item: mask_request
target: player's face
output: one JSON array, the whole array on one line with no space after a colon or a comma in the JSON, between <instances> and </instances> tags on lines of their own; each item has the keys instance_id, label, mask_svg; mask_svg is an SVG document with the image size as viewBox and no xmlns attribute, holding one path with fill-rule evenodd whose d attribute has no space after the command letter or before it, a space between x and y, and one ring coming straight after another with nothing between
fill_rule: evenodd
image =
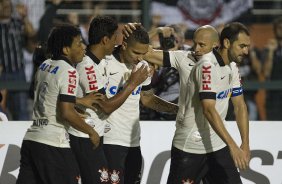
<instances>
[{"instance_id":1,"label":"player's face","mask_svg":"<svg viewBox=\"0 0 282 184\"><path fill-rule=\"evenodd\" d=\"M124 53L125 55L124 57L126 61L125 62L127 63L136 64L140 61L143 60L144 55L148 52L149 46L148 44L143 44L138 42L134 42L136 43L128 44L127 46Z\"/></svg>"},{"instance_id":2,"label":"player's face","mask_svg":"<svg viewBox=\"0 0 282 184\"><path fill-rule=\"evenodd\" d=\"M195 56L197 60L199 60L201 56L210 52L211 52L214 46L214 42L212 38L211 39L211 34L207 31L201 31L197 33L195 33L194 38L194 46L193 44L194 52L195 52L194 55Z\"/></svg>"},{"instance_id":3,"label":"player's face","mask_svg":"<svg viewBox=\"0 0 282 184\"><path fill-rule=\"evenodd\" d=\"M74 37L72 44L70 48L69 56L71 61L74 63L78 63L81 62L85 54L85 51L86 47L82 40L81 36L78 36Z\"/></svg>"},{"instance_id":4,"label":"player's face","mask_svg":"<svg viewBox=\"0 0 282 184\"><path fill-rule=\"evenodd\" d=\"M117 42L117 38L119 34L116 30L115 33L109 38L107 43L106 46L106 55L111 55L113 51L115 46L116 46Z\"/></svg>"},{"instance_id":5,"label":"player's face","mask_svg":"<svg viewBox=\"0 0 282 184\"><path fill-rule=\"evenodd\" d=\"M244 58L245 57L249 54L248 53L250 45L250 37L244 33L239 33L238 38L237 40L233 42L228 50L228 57L230 61L233 61L237 63L241 63Z\"/></svg>"}]
</instances>

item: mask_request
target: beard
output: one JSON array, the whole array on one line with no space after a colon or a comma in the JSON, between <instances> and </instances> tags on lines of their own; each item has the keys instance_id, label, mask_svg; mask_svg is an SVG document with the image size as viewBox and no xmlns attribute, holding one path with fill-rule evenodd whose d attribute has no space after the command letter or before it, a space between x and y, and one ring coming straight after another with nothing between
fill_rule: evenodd
<instances>
[{"instance_id":1,"label":"beard","mask_svg":"<svg viewBox=\"0 0 282 184\"><path fill-rule=\"evenodd\" d=\"M245 56L241 56L241 55L236 56L232 51L230 48L228 51L228 58L230 62L235 62L236 64L240 64L243 60Z\"/></svg>"}]
</instances>

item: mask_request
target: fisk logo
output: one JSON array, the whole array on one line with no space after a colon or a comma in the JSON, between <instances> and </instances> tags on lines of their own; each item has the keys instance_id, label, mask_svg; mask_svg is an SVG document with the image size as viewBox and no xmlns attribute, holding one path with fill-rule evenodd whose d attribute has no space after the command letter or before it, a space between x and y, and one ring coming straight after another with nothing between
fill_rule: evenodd
<instances>
[{"instance_id":1,"label":"fisk logo","mask_svg":"<svg viewBox=\"0 0 282 184\"><path fill-rule=\"evenodd\" d=\"M231 97L232 92L232 88L231 88L229 89L228 89L218 93L217 95L217 99L222 99Z\"/></svg>"},{"instance_id":2,"label":"fisk logo","mask_svg":"<svg viewBox=\"0 0 282 184\"><path fill-rule=\"evenodd\" d=\"M202 90L211 90L211 66L202 66Z\"/></svg>"},{"instance_id":3,"label":"fisk logo","mask_svg":"<svg viewBox=\"0 0 282 184\"><path fill-rule=\"evenodd\" d=\"M16 179L18 174L20 155L20 147L16 145L10 144L0 144L0 166L3 166L1 167L0 168L0 183L2 184L7 183L16 183Z\"/></svg>"},{"instance_id":4,"label":"fisk logo","mask_svg":"<svg viewBox=\"0 0 282 184\"><path fill-rule=\"evenodd\" d=\"M94 66L93 65L90 67L85 67L85 71L86 73L89 86L89 90L94 91L94 90L98 90L97 82L97 78L94 70Z\"/></svg>"},{"instance_id":5,"label":"fisk logo","mask_svg":"<svg viewBox=\"0 0 282 184\"><path fill-rule=\"evenodd\" d=\"M68 84L69 82L68 87L68 92L69 94L73 94L75 93L76 85L76 72L75 70L73 71L68 71Z\"/></svg>"},{"instance_id":6,"label":"fisk logo","mask_svg":"<svg viewBox=\"0 0 282 184\"><path fill-rule=\"evenodd\" d=\"M113 95L114 95L120 92L123 88L124 87L119 87L118 89L118 86L111 86L109 89L110 94ZM138 86L133 92L132 90L132 95L136 95L140 94L141 90L141 86Z\"/></svg>"}]
</instances>

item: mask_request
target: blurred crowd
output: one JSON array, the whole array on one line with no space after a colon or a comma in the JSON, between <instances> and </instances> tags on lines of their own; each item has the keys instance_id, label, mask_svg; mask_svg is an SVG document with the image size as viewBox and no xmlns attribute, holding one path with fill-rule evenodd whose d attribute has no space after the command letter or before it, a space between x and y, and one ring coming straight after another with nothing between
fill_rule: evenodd
<instances>
[{"instance_id":1,"label":"blurred crowd","mask_svg":"<svg viewBox=\"0 0 282 184\"><path fill-rule=\"evenodd\" d=\"M62 23L69 23L78 26L81 30L85 42L87 45L89 23L92 18L98 15L111 6L108 2L104 1L93 3L90 1L81 1L79 4L74 1L52 0L48 1L42 0L0 0L0 29L1 33L0 42L0 83L9 81L24 82L31 83L37 67L46 57L41 52L49 33L53 26ZM243 86L245 81L254 81L261 82L282 80L282 37L282 17L278 17L273 23L273 32L275 37L269 40L265 47L261 49L253 45L249 53L248 59L239 67L242 78ZM168 25L160 25L158 16L153 16L149 32L152 47L165 50L189 50L193 49L193 31L186 26L180 24ZM249 120L282 120L281 106L282 90L266 90L262 88L260 89L251 89L244 92L246 102L248 106L249 116ZM9 90L4 88L0 89L1 97L0 112L7 115L9 120L31 120L31 116L33 99L32 86L29 91L25 91ZM172 69L158 68L154 74L152 82L156 94L169 101L177 103L179 91L179 76L176 70ZM157 112L141 107L141 120L175 120L175 115ZM116 16L117 20L122 23L129 22L141 22L140 17L134 14L130 18L120 15ZM174 31L173 37L167 37L164 33L160 35L159 26L170 26ZM90 9L94 11L79 15L78 11L60 12L63 9ZM129 6L134 10L140 8L137 1L132 1ZM227 117L227 120L234 120L233 110L230 107L230 112ZM119 44L122 40L122 36L120 33ZM220 25L217 30L220 32L222 25Z\"/></svg>"}]
</instances>

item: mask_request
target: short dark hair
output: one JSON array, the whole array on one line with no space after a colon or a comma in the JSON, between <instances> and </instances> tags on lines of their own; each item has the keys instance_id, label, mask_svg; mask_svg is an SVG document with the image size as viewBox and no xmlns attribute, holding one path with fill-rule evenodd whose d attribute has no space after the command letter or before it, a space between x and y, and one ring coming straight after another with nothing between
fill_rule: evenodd
<instances>
[{"instance_id":1,"label":"short dark hair","mask_svg":"<svg viewBox=\"0 0 282 184\"><path fill-rule=\"evenodd\" d=\"M140 25L135 25L136 29L132 31L132 32L129 36L125 41L127 43L131 43L136 42L144 44L149 44L149 36L147 32L144 27L143 27Z\"/></svg>"},{"instance_id":2,"label":"short dark hair","mask_svg":"<svg viewBox=\"0 0 282 184\"><path fill-rule=\"evenodd\" d=\"M221 32L220 37L220 43L222 47L223 45L224 39L227 39L232 43L238 39L239 32L240 33L244 33L249 36L250 35L248 30L246 26L241 23L237 22L233 22L226 25Z\"/></svg>"},{"instance_id":3,"label":"short dark hair","mask_svg":"<svg viewBox=\"0 0 282 184\"><path fill-rule=\"evenodd\" d=\"M69 24L62 24L53 28L50 33L48 37L47 44L47 52L52 56L50 57L57 58L63 55L63 49L64 47L68 47L72 45L73 39L77 36L81 35L81 32L79 28Z\"/></svg>"},{"instance_id":4,"label":"short dark hair","mask_svg":"<svg viewBox=\"0 0 282 184\"><path fill-rule=\"evenodd\" d=\"M104 36L111 38L115 32L118 28L118 24L116 20L108 16L98 16L94 18L93 18L90 24L88 39L90 45L101 43L100 42Z\"/></svg>"}]
</instances>

